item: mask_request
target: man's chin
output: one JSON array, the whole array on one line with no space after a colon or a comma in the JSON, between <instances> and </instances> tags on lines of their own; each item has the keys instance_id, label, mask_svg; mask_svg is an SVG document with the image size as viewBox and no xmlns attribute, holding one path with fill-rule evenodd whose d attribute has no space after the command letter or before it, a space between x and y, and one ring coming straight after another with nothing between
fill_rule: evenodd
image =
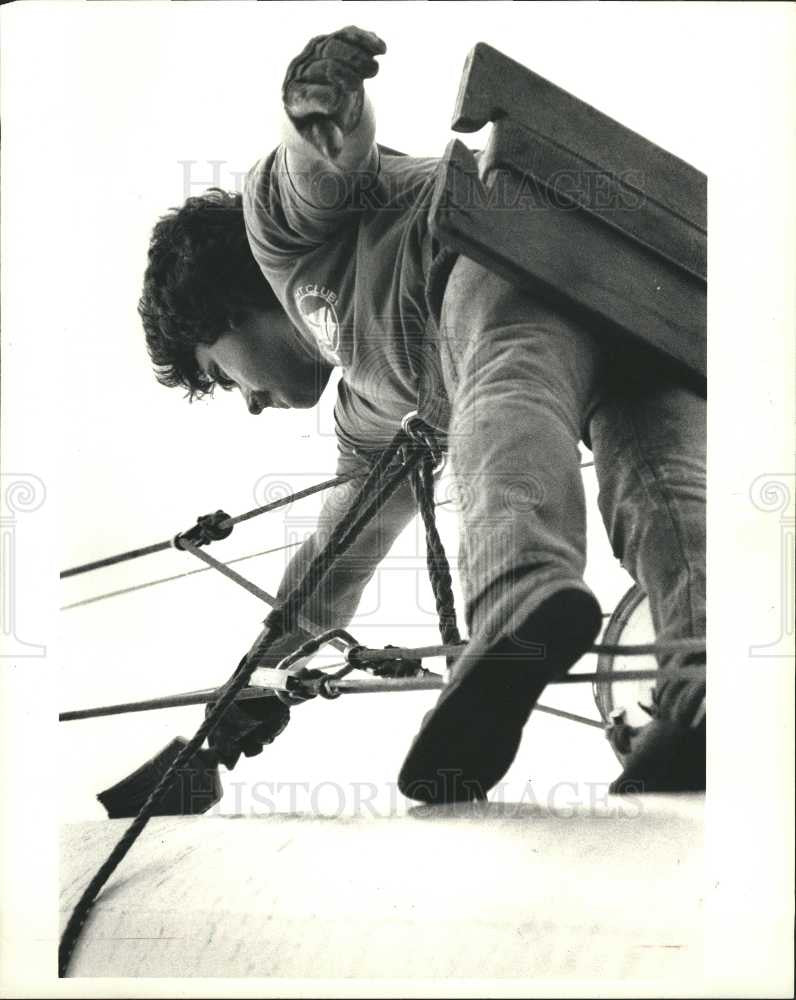
<instances>
[{"instance_id":1,"label":"man's chin","mask_svg":"<svg viewBox=\"0 0 796 1000\"><path fill-rule=\"evenodd\" d=\"M314 407L317 403L319 397L312 395L305 395L301 396L296 396L288 400L288 406L293 409L308 409Z\"/></svg>"}]
</instances>

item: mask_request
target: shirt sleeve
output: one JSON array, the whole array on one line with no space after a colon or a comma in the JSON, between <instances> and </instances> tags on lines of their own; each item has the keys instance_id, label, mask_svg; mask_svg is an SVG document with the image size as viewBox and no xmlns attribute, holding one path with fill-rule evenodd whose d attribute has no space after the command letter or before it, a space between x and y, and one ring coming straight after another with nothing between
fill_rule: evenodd
<instances>
[{"instance_id":1,"label":"shirt sleeve","mask_svg":"<svg viewBox=\"0 0 796 1000\"><path fill-rule=\"evenodd\" d=\"M315 175L311 188L313 198L312 203L300 195L287 169L286 147L281 145L267 157L257 163L247 175L243 197L244 216L248 238L254 255L264 272L285 269L300 257L330 241L341 229L354 223L359 212L372 206L368 193L377 185L380 159L379 151L374 147L374 162L368 169L352 174L340 174L331 170Z\"/></svg>"}]
</instances>

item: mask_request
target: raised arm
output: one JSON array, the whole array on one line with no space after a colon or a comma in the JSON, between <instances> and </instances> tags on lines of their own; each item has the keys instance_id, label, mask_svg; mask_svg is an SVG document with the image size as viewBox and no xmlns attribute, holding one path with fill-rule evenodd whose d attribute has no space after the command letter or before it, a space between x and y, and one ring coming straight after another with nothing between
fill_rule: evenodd
<instances>
[{"instance_id":1,"label":"raised arm","mask_svg":"<svg viewBox=\"0 0 796 1000\"><path fill-rule=\"evenodd\" d=\"M378 153L375 143L375 118L372 106L364 91L364 80L375 76L379 67L374 57L387 51L384 42L372 33L350 26L332 34L314 37L288 67L283 86L283 100L286 116L283 136L289 175L299 195L312 205L328 207L329 184L321 188L323 175L330 172L342 176L375 173L378 169ZM337 184L336 188L344 198L349 185Z\"/></svg>"},{"instance_id":2,"label":"raised arm","mask_svg":"<svg viewBox=\"0 0 796 1000\"><path fill-rule=\"evenodd\" d=\"M347 626L357 610L364 589L399 535L412 519L417 510L411 487L407 479L362 532L341 558L304 608L305 616L322 628ZM304 543L288 565L279 589L280 600L299 580L312 559L321 551L331 533L350 508L368 468L365 462L354 457L341 456L337 470L338 474L350 474L358 477L327 492L316 530Z\"/></svg>"}]
</instances>

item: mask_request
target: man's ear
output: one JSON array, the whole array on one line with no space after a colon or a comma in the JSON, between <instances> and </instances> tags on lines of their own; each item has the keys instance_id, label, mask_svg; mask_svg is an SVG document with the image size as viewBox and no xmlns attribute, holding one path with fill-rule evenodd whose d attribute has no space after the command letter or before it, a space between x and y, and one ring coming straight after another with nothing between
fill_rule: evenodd
<instances>
[{"instance_id":1,"label":"man's ear","mask_svg":"<svg viewBox=\"0 0 796 1000\"><path fill-rule=\"evenodd\" d=\"M247 306L237 306L232 309L229 318L229 329L225 332L237 332L249 322L256 314L256 310Z\"/></svg>"}]
</instances>

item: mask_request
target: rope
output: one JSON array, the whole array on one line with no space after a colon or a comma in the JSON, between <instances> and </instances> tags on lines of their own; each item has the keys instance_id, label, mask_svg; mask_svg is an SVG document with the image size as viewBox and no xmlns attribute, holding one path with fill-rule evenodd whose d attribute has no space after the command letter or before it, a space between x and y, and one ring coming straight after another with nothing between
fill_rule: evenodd
<instances>
[{"instance_id":1,"label":"rope","mask_svg":"<svg viewBox=\"0 0 796 1000\"><path fill-rule=\"evenodd\" d=\"M159 799L173 781L175 773L189 760L219 723L222 717L244 687L248 685L251 675L276 641L289 630L300 608L319 585L334 560L350 546L366 523L363 514L374 510L389 498L412 469L412 461L407 462L388 478L383 475L406 436L401 430L365 480L346 517L342 518L324 549L313 561L302 579L281 605L269 613L263 631L246 659L244 668L231 677L214 707L163 776L138 813L82 894L72 913L62 936L59 948L59 976L65 976L79 936L99 893L146 826ZM367 498L375 485L376 495L367 503Z\"/></svg>"},{"instance_id":2,"label":"rope","mask_svg":"<svg viewBox=\"0 0 796 1000\"><path fill-rule=\"evenodd\" d=\"M450 569L445 550L436 525L434 501L434 461L431 453L426 451L411 480L412 486L424 525L426 536L426 551L427 567L438 613L440 634L444 644L456 644L461 642L457 621Z\"/></svg>"},{"instance_id":3,"label":"rope","mask_svg":"<svg viewBox=\"0 0 796 1000\"><path fill-rule=\"evenodd\" d=\"M321 483L249 511L234 517L227 517L217 522L216 527L223 530L254 517L280 508L311 495L357 478L347 473L332 478ZM60 578L63 579L163 551L174 547L174 538L141 548L132 550L60 571Z\"/></svg>"}]
</instances>

